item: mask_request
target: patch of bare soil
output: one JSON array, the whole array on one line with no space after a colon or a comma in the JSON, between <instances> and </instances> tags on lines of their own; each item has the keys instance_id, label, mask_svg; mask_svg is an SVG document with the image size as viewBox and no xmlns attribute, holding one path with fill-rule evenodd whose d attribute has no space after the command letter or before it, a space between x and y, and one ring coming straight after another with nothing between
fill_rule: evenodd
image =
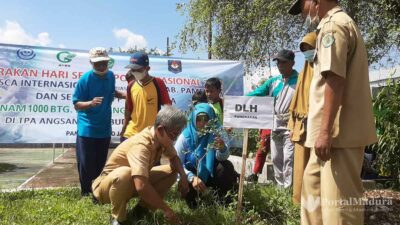
<instances>
[{"instance_id":1,"label":"patch of bare soil","mask_svg":"<svg viewBox=\"0 0 400 225\"><path fill-rule=\"evenodd\" d=\"M365 207L365 225L400 225L400 192L395 191L391 190L374 190L370 191L364 192L364 196L367 201Z\"/></svg>"}]
</instances>

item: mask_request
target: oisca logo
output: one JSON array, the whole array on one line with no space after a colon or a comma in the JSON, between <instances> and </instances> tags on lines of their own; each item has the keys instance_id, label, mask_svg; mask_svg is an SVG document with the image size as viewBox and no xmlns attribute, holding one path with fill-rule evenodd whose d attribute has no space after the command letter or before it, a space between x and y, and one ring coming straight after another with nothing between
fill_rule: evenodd
<instances>
[{"instance_id":1,"label":"oisca logo","mask_svg":"<svg viewBox=\"0 0 400 225\"><path fill-rule=\"evenodd\" d=\"M67 63L71 62L74 57L76 57L76 54L71 53L67 51L62 51L57 54L57 57L58 61L59 61L63 63Z\"/></svg>"}]
</instances>

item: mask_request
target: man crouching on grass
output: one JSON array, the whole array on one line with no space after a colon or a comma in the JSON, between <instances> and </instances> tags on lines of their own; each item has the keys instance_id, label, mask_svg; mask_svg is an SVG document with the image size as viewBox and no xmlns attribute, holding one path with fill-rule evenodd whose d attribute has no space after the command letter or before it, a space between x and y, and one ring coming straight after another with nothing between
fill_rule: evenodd
<instances>
[{"instance_id":1,"label":"man crouching on grass","mask_svg":"<svg viewBox=\"0 0 400 225\"><path fill-rule=\"evenodd\" d=\"M123 224L127 219L127 204L130 199L134 197L139 197L139 202L134 211L142 211L146 209L154 210L161 209L168 222L173 223L178 223L179 221L176 215L173 211L162 199L177 179L178 172L182 178L186 176L179 158L173 146L173 142L177 139L187 122L186 118L183 112L171 106L166 106L158 113L154 127L148 127L119 145L113 152L109 158L101 174L92 184L93 193L95 197L100 203L112 203L112 215L113 219L110 224L116 225ZM186 179L180 179L178 188L182 195L186 195L189 189L188 183ZM169 165L156 165L160 160L162 154L171 160Z\"/></svg>"}]
</instances>

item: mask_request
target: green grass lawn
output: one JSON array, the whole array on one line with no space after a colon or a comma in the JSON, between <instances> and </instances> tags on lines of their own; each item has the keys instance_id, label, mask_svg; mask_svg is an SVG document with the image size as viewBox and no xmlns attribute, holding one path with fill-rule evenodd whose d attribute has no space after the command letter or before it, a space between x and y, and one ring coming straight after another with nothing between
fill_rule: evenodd
<instances>
[{"instance_id":1,"label":"green grass lawn","mask_svg":"<svg viewBox=\"0 0 400 225\"><path fill-rule=\"evenodd\" d=\"M49 224L60 225L64 224L85 225L101 225L109 224L111 206L109 204L105 205L99 205L93 204L91 198L87 197L81 198L79 188L61 188L63 189L20 191L18 192L0 193L0 224L19 224L40 225ZM242 224L272 224L276 225L289 224L299 224L299 208L292 205L290 192L278 190L271 186L262 186L248 185L245 190L244 199L244 204L242 212L243 218ZM190 210L174 189L169 194L166 199L168 203L178 214L183 224L188 225L234 225L236 217L236 202L226 207L215 203L211 195L204 199L204 204L195 210ZM134 217L131 213L128 220L131 224L148 225L158 225L167 224L164 220L161 212L155 212L138 221ZM136 199L129 202L129 208L133 208L136 203Z\"/></svg>"}]
</instances>

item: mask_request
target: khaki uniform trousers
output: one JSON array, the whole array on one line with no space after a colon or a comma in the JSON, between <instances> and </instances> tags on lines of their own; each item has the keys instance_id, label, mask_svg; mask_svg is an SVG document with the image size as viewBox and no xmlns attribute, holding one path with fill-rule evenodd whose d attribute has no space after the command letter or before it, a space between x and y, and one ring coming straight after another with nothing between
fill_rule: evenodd
<instances>
[{"instance_id":1,"label":"khaki uniform trousers","mask_svg":"<svg viewBox=\"0 0 400 225\"><path fill-rule=\"evenodd\" d=\"M299 205L301 200L301 192L302 188L303 178L304 171L306 167L310 157L310 148L305 147L303 141L302 143L298 142L295 142L294 159L293 180L293 194L292 199L294 204Z\"/></svg>"},{"instance_id":2,"label":"khaki uniform trousers","mask_svg":"<svg viewBox=\"0 0 400 225\"><path fill-rule=\"evenodd\" d=\"M125 221L127 218L127 202L133 197L138 197L138 193L135 188L133 178L131 175L131 167L120 167L114 170L110 173L102 178L99 183L96 179L92 186L94 197L102 203L112 203L112 216L119 221ZM177 180L177 173L172 171L170 165L160 165L152 168L149 174L149 182L160 196L163 198L170 188ZM156 209L151 208L142 201L139 201L141 205L154 211Z\"/></svg>"},{"instance_id":3,"label":"khaki uniform trousers","mask_svg":"<svg viewBox=\"0 0 400 225\"><path fill-rule=\"evenodd\" d=\"M360 202L363 192L363 188L360 176L363 161L364 147L357 148L331 148L331 158L328 162L323 162L318 159L313 148L311 149L310 158L304 173L301 203L301 225L360 225L364 224L364 205Z\"/></svg>"}]
</instances>

